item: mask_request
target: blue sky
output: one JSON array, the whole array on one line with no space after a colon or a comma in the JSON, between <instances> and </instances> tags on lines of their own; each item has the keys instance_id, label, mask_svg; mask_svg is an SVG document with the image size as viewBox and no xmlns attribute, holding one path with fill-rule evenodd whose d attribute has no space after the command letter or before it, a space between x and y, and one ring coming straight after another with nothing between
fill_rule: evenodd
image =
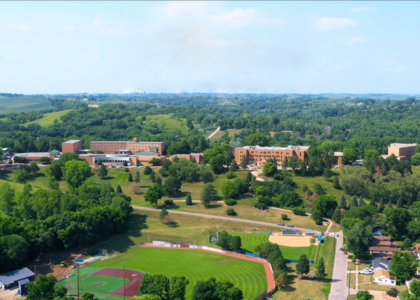
<instances>
[{"instance_id":1,"label":"blue sky","mask_svg":"<svg viewBox=\"0 0 420 300\"><path fill-rule=\"evenodd\" d=\"M0 2L0 92L29 93L128 92L221 92L302 93L419 93L420 45L420 2L348 2L277 1L257 2L241 1L219 2L160 2L156 1L122 2L46 2Z\"/></svg>"}]
</instances>

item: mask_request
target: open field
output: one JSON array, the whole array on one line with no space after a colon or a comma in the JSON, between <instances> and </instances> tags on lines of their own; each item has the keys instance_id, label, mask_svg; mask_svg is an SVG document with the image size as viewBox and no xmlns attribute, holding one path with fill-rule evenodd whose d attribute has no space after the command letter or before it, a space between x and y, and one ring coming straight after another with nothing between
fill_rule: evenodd
<instances>
[{"instance_id":1,"label":"open field","mask_svg":"<svg viewBox=\"0 0 420 300\"><path fill-rule=\"evenodd\" d=\"M151 123L155 123L160 126L166 125L165 126L165 131L170 132L177 130L177 129L185 133L189 130L188 129L186 125L187 123L185 119L177 118L173 118L168 115L148 115L145 119Z\"/></svg>"},{"instance_id":2,"label":"open field","mask_svg":"<svg viewBox=\"0 0 420 300\"><path fill-rule=\"evenodd\" d=\"M62 122L60 118L68 113L74 109L67 109L69 110L58 111L49 113L45 113L43 117L37 120L29 122L24 124L26 126L30 124L36 123L43 127L48 126L53 124L56 119L61 123Z\"/></svg>"},{"instance_id":3,"label":"open field","mask_svg":"<svg viewBox=\"0 0 420 300\"><path fill-rule=\"evenodd\" d=\"M48 99L34 97L24 96L9 97L7 96L0 96L0 114L37 111L44 110L53 109L53 107Z\"/></svg>"},{"instance_id":4,"label":"open field","mask_svg":"<svg viewBox=\"0 0 420 300\"><path fill-rule=\"evenodd\" d=\"M320 246L320 248L318 257L324 257L327 275L327 279L323 282L315 279L308 279L304 278L300 279L294 271L291 273L292 281L289 287L283 289L277 292L273 296L275 300L293 300L310 298L312 300L326 300L330 291L332 271L333 270L335 245L336 240L333 238L327 238ZM316 270L314 266L311 266L309 275L315 275ZM295 264L289 264L290 267L295 268Z\"/></svg>"},{"instance_id":5,"label":"open field","mask_svg":"<svg viewBox=\"0 0 420 300\"><path fill-rule=\"evenodd\" d=\"M225 131L222 131L220 130L209 139L211 142L215 142L221 138L222 138L225 133Z\"/></svg>"},{"instance_id":6,"label":"open field","mask_svg":"<svg viewBox=\"0 0 420 300\"><path fill-rule=\"evenodd\" d=\"M243 129L228 129L226 131L228 132L229 138L230 136L233 140L235 134L239 134L242 130Z\"/></svg>"},{"instance_id":7,"label":"open field","mask_svg":"<svg viewBox=\"0 0 420 300\"><path fill-rule=\"evenodd\" d=\"M232 233L233 235L240 236L242 243L242 248L247 251L258 254L255 250L257 246L262 244L268 242L269 234L261 233ZM315 246L305 247L296 247L280 246L283 256L287 259L297 260L302 254L306 254L308 257L313 259L315 254L316 248Z\"/></svg>"},{"instance_id":8,"label":"open field","mask_svg":"<svg viewBox=\"0 0 420 300\"><path fill-rule=\"evenodd\" d=\"M228 280L243 291L245 300L251 300L267 289L267 281L264 268L262 264L242 260L218 254L191 250L167 249L145 248L137 247L127 252L107 260L94 263L92 266L121 268L123 261L127 269L131 269L150 274L162 274L169 277L178 276L185 276L190 282L187 288L187 299L191 298L192 289L196 282L208 279L214 277L218 280Z\"/></svg>"}]
</instances>

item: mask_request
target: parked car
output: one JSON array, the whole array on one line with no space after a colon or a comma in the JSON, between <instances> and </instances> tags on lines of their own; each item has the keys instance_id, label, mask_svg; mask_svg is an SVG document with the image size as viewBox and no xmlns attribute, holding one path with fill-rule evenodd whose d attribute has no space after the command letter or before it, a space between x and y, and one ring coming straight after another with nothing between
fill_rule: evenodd
<instances>
[{"instance_id":1,"label":"parked car","mask_svg":"<svg viewBox=\"0 0 420 300\"><path fill-rule=\"evenodd\" d=\"M374 272L371 270L363 270L359 273L361 274L368 275L373 275Z\"/></svg>"},{"instance_id":2,"label":"parked car","mask_svg":"<svg viewBox=\"0 0 420 300\"><path fill-rule=\"evenodd\" d=\"M281 222L276 225L283 226L284 226L284 223Z\"/></svg>"},{"instance_id":3,"label":"parked car","mask_svg":"<svg viewBox=\"0 0 420 300\"><path fill-rule=\"evenodd\" d=\"M287 227L294 227L294 225L292 224L288 224Z\"/></svg>"},{"instance_id":4,"label":"parked car","mask_svg":"<svg viewBox=\"0 0 420 300\"><path fill-rule=\"evenodd\" d=\"M338 237L340 235L337 233L329 233L330 236L334 237Z\"/></svg>"}]
</instances>

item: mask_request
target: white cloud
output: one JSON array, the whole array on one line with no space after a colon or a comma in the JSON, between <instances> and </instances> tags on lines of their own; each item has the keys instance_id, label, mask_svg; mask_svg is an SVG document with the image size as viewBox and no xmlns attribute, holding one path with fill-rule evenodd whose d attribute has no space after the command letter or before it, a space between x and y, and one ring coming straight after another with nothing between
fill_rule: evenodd
<instances>
[{"instance_id":1,"label":"white cloud","mask_svg":"<svg viewBox=\"0 0 420 300\"><path fill-rule=\"evenodd\" d=\"M241 8L237 8L235 9L230 11L222 12L217 14L213 16L214 21L218 22L219 23L238 26L242 26L250 24L254 22L255 21L256 13L254 9L252 8L247 8L243 9Z\"/></svg>"},{"instance_id":2,"label":"white cloud","mask_svg":"<svg viewBox=\"0 0 420 300\"><path fill-rule=\"evenodd\" d=\"M63 27L63 30L67 32L71 32L74 31L75 28L74 25L67 25Z\"/></svg>"},{"instance_id":3,"label":"white cloud","mask_svg":"<svg viewBox=\"0 0 420 300\"><path fill-rule=\"evenodd\" d=\"M4 26L3 27L3 28L11 30L24 31L28 31L33 29L32 27L24 23L20 23L18 24L8 24Z\"/></svg>"},{"instance_id":4,"label":"white cloud","mask_svg":"<svg viewBox=\"0 0 420 300\"><path fill-rule=\"evenodd\" d=\"M95 26L99 26L103 25L103 22L101 18L100 17L96 17L96 19L91 23Z\"/></svg>"},{"instance_id":5,"label":"white cloud","mask_svg":"<svg viewBox=\"0 0 420 300\"><path fill-rule=\"evenodd\" d=\"M100 33L104 36L111 37L125 36L128 36L128 33L126 31L118 29L112 29L108 30L104 30Z\"/></svg>"},{"instance_id":6,"label":"white cloud","mask_svg":"<svg viewBox=\"0 0 420 300\"><path fill-rule=\"evenodd\" d=\"M336 30L348 27L354 26L358 23L354 20L346 18L328 17L323 17L319 19L318 18L317 25L318 29L321 30Z\"/></svg>"},{"instance_id":7,"label":"white cloud","mask_svg":"<svg viewBox=\"0 0 420 300\"><path fill-rule=\"evenodd\" d=\"M361 6L360 7L356 7L350 10L351 13L360 13L371 12L375 10L371 7Z\"/></svg>"}]
</instances>

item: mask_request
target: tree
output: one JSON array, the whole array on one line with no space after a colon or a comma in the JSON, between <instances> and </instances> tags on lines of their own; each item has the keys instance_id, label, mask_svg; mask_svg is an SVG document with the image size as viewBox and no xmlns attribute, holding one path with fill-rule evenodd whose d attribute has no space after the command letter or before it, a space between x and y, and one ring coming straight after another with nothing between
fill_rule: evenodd
<instances>
[{"instance_id":1,"label":"tree","mask_svg":"<svg viewBox=\"0 0 420 300\"><path fill-rule=\"evenodd\" d=\"M75 153L69 152L67 152L60 155L59 161L63 166L69 161L75 160L79 160L79 155Z\"/></svg>"},{"instance_id":2,"label":"tree","mask_svg":"<svg viewBox=\"0 0 420 300\"><path fill-rule=\"evenodd\" d=\"M154 183L156 182L156 176L153 170L152 171L150 174L150 178L153 184Z\"/></svg>"},{"instance_id":3,"label":"tree","mask_svg":"<svg viewBox=\"0 0 420 300\"><path fill-rule=\"evenodd\" d=\"M245 169L247 167L248 163L249 163L248 158L245 154L241 159L241 163L240 164L243 169Z\"/></svg>"},{"instance_id":4,"label":"tree","mask_svg":"<svg viewBox=\"0 0 420 300\"><path fill-rule=\"evenodd\" d=\"M216 200L217 195L217 191L212 184L209 183L204 186L201 194L201 198L204 206L207 208L209 207L211 202Z\"/></svg>"},{"instance_id":5,"label":"tree","mask_svg":"<svg viewBox=\"0 0 420 300\"><path fill-rule=\"evenodd\" d=\"M356 300L368 300L373 299L373 296L367 291L358 291L358 293L356 295Z\"/></svg>"},{"instance_id":6,"label":"tree","mask_svg":"<svg viewBox=\"0 0 420 300\"><path fill-rule=\"evenodd\" d=\"M342 195L340 199L340 201L339 208L342 209L347 209L347 204L346 199L344 195Z\"/></svg>"},{"instance_id":7,"label":"tree","mask_svg":"<svg viewBox=\"0 0 420 300\"><path fill-rule=\"evenodd\" d=\"M397 297L399 293L399 292L396 288L392 288L386 292L386 294L392 297Z\"/></svg>"},{"instance_id":8,"label":"tree","mask_svg":"<svg viewBox=\"0 0 420 300\"><path fill-rule=\"evenodd\" d=\"M161 186L157 184L153 184L148 190L145 195L145 201L150 203L151 204L156 206L157 207L158 200L162 198L163 194L163 191L162 186Z\"/></svg>"},{"instance_id":9,"label":"tree","mask_svg":"<svg viewBox=\"0 0 420 300\"><path fill-rule=\"evenodd\" d=\"M192 198L191 199L191 195L192 194L188 193L186 199L186 205L193 205Z\"/></svg>"},{"instance_id":10,"label":"tree","mask_svg":"<svg viewBox=\"0 0 420 300\"><path fill-rule=\"evenodd\" d=\"M418 153L414 154L411 158L411 164L415 166L419 166L420 164L420 153Z\"/></svg>"},{"instance_id":11,"label":"tree","mask_svg":"<svg viewBox=\"0 0 420 300\"><path fill-rule=\"evenodd\" d=\"M96 299L95 295L89 292L84 292L82 295L82 299L85 300L94 300Z\"/></svg>"},{"instance_id":12,"label":"tree","mask_svg":"<svg viewBox=\"0 0 420 300\"><path fill-rule=\"evenodd\" d=\"M129 173L128 180L128 182L133 182L133 178L131 173Z\"/></svg>"},{"instance_id":13,"label":"tree","mask_svg":"<svg viewBox=\"0 0 420 300\"><path fill-rule=\"evenodd\" d=\"M10 185L9 183L4 183L4 184L0 186L0 210L1 210L7 214L11 214L14 204L15 191L14 190Z\"/></svg>"},{"instance_id":14,"label":"tree","mask_svg":"<svg viewBox=\"0 0 420 300\"><path fill-rule=\"evenodd\" d=\"M54 288L57 281L54 276L50 275L48 276L40 274L36 278L34 282L27 283L26 285L28 292L26 299L29 300L50 300L54 299L55 295L55 290Z\"/></svg>"},{"instance_id":15,"label":"tree","mask_svg":"<svg viewBox=\"0 0 420 300\"><path fill-rule=\"evenodd\" d=\"M30 165L31 173L32 175L36 175L37 173L40 169L36 163L35 162L31 162Z\"/></svg>"},{"instance_id":16,"label":"tree","mask_svg":"<svg viewBox=\"0 0 420 300\"><path fill-rule=\"evenodd\" d=\"M221 188L224 199L235 199L239 197L239 194L236 188L235 189L235 184L231 181L226 181Z\"/></svg>"},{"instance_id":17,"label":"tree","mask_svg":"<svg viewBox=\"0 0 420 300\"><path fill-rule=\"evenodd\" d=\"M327 275L325 271L325 265L323 257L321 257L318 262L316 266L316 272L315 276L320 279L323 280L325 279Z\"/></svg>"},{"instance_id":18,"label":"tree","mask_svg":"<svg viewBox=\"0 0 420 300\"><path fill-rule=\"evenodd\" d=\"M123 193L122 189L120 185L117 185L116 192L114 193L118 194L122 194Z\"/></svg>"},{"instance_id":19,"label":"tree","mask_svg":"<svg viewBox=\"0 0 420 300\"><path fill-rule=\"evenodd\" d=\"M348 165L346 164L351 164L353 162L357 160L357 154L356 150L355 150L351 148L344 148L343 153L343 164Z\"/></svg>"},{"instance_id":20,"label":"tree","mask_svg":"<svg viewBox=\"0 0 420 300\"><path fill-rule=\"evenodd\" d=\"M165 181L164 186L163 186L166 193L170 196L174 196L178 195L181 191L181 187L182 183L180 180L173 176L169 176Z\"/></svg>"},{"instance_id":21,"label":"tree","mask_svg":"<svg viewBox=\"0 0 420 300\"><path fill-rule=\"evenodd\" d=\"M319 197L313 202L313 210L318 211L322 214L323 217L326 217L331 218L334 212L337 207L337 202L335 198L335 197L327 195L323 195Z\"/></svg>"},{"instance_id":22,"label":"tree","mask_svg":"<svg viewBox=\"0 0 420 300\"><path fill-rule=\"evenodd\" d=\"M326 195L326 191L325 190L319 183L315 183L314 185L314 189L313 187L315 193L319 196Z\"/></svg>"},{"instance_id":23,"label":"tree","mask_svg":"<svg viewBox=\"0 0 420 300\"><path fill-rule=\"evenodd\" d=\"M362 196L360 196L358 202L358 206L360 207L364 205L365 205L365 203Z\"/></svg>"},{"instance_id":24,"label":"tree","mask_svg":"<svg viewBox=\"0 0 420 300\"><path fill-rule=\"evenodd\" d=\"M357 198L356 196L353 196L352 199L350 206L350 210L351 209L355 207L358 207L358 203Z\"/></svg>"},{"instance_id":25,"label":"tree","mask_svg":"<svg viewBox=\"0 0 420 300\"><path fill-rule=\"evenodd\" d=\"M0 236L0 272L4 272L16 269L22 266L22 264L26 261L28 257L29 245L26 240L22 237L16 234L9 234L11 235Z\"/></svg>"},{"instance_id":26,"label":"tree","mask_svg":"<svg viewBox=\"0 0 420 300\"><path fill-rule=\"evenodd\" d=\"M161 298L159 296L155 295L143 295L139 296L135 296L131 299L136 300L161 300Z\"/></svg>"},{"instance_id":27,"label":"tree","mask_svg":"<svg viewBox=\"0 0 420 300\"><path fill-rule=\"evenodd\" d=\"M232 160L230 167L230 171L234 172L235 171L238 169L238 165L236 161L237 160Z\"/></svg>"},{"instance_id":28,"label":"tree","mask_svg":"<svg viewBox=\"0 0 420 300\"><path fill-rule=\"evenodd\" d=\"M308 258L307 258L306 254L302 254L299 259L297 264L296 265L296 271L298 275L302 278L303 273L304 274L308 274L310 269L309 262Z\"/></svg>"},{"instance_id":29,"label":"tree","mask_svg":"<svg viewBox=\"0 0 420 300\"><path fill-rule=\"evenodd\" d=\"M179 276L181 277L172 277L170 280L170 286L169 295L168 299L173 300L185 300L186 287L189 283L189 281L183 276Z\"/></svg>"},{"instance_id":30,"label":"tree","mask_svg":"<svg viewBox=\"0 0 420 300\"><path fill-rule=\"evenodd\" d=\"M384 215L379 223L384 227L385 231L395 239L401 239L408 231L407 229L408 225L412 219L410 214L408 210L403 208L390 208L388 207L384 209Z\"/></svg>"},{"instance_id":31,"label":"tree","mask_svg":"<svg viewBox=\"0 0 420 300\"><path fill-rule=\"evenodd\" d=\"M166 276L162 275L155 275L145 274L142 278L138 291L138 295L154 295L159 296L161 300L170 300L169 296L170 286L170 280Z\"/></svg>"},{"instance_id":32,"label":"tree","mask_svg":"<svg viewBox=\"0 0 420 300\"><path fill-rule=\"evenodd\" d=\"M235 287L232 283L227 281L221 282L217 282L215 278L211 278L206 281L197 281L196 285L194 286L192 296L192 300L243 300L243 294L241 290Z\"/></svg>"},{"instance_id":33,"label":"tree","mask_svg":"<svg viewBox=\"0 0 420 300\"><path fill-rule=\"evenodd\" d=\"M371 241L372 233L372 226L365 226L362 222L357 223L348 231L346 240L346 246L348 251L353 253L356 255L368 253L369 247Z\"/></svg>"},{"instance_id":34,"label":"tree","mask_svg":"<svg viewBox=\"0 0 420 300\"><path fill-rule=\"evenodd\" d=\"M335 189L340 190L341 188L339 181L338 176L334 176L332 179L332 184Z\"/></svg>"},{"instance_id":35,"label":"tree","mask_svg":"<svg viewBox=\"0 0 420 300\"><path fill-rule=\"evenodd\" d=\"M277 172L277 165L271 161L267 161L264 165L263 167L263 171L264 175L271 177L272 176Z\"/></svg>"},{"instance_id":36,"label":"tree","mask_svg":"<svg viewBox=\"0 0 420 300\"><path fill-rule=\"evenodd\" d=\"M101 165L100 168L99 172L98 173L98 177L99 175L100 179L104 179L108 174L108 171L105 165Z\"/></svg>"},{"instance_id":37,"label":"tree","mask_svg":"<svg viewBox=\"0 0 420 300\"><path fill-rule=\"evenodd\" d=\"M280 272L276 278L275 281L277 286L284 288L288 286L289 282L289 276L287 272L288 271L280 271Z\"/></svg>"},{"instance_id":38,"label":"tree","mask_svg":"<svg viewBox=\"0 0 420 300\"><path fill-rule=\"evenodd\" d=\"M14 178L15 182L23 184L26 183L29 176L28 172L24 170L22 170L18 169L20 170L16 170L12 173L14 174Z\"/></svg>"},{"instance_id":39,"label":"tree","mask_svg":"<svg viewBox=\"0 0 420 300\"><path fill-rule=\"evenodd\" d=\"M420 296L420 280L413 280L410 284L410 290L418 299Z\"/></svg>"},{"instance_id":40,"label":"tree","mask_svg":"<svg viewBox=\"0 0 420 300\"><path fill-rule=\"evenodd\" d=\"M212 171L216 174L222 174L224 170L224 168L225 158L223 154L218 154L210 159L210 165L212 169Z\"/></svg>"},{"instance_id":41,"label":"tree","mask_svg":"<svg viewBox=\"0 0 420 300\"><path fill-rule=\"evenodd\" d=\"M403 248L407 250L410 250L411 249L413 244L410 238L409 239L408 237L404 239L403 244Z\"/></svg>"},{"instance_id":42,"label":"tree","mask_svg":"<svg viewBox=\"0 0 420 300\"><path fill-rule=\"evenodd\" d=\"M163 208L160 213L159 215L159 219L162 220L163 220L165 216L169 215L168 214L167 210L164 208Z\"/></svg>"},{"instance_id":43,"label":"tree","mask_svg":"<svg viewBox=\"0 0 420 300\"><path fill-rule=\"evenodd\" d=\"M415 256L408 252L395 252L392 258L392 264L389 270L391 275L395 276L398 281L404 282L412 277L416 273L417 267Z\"/></svg>"},{"instance_id":44,"label":"tree","mask_svg":"<svg viewBox=\"0 0 420 300\"><path fill-rule=\"evenodd\" d=\"M44 165L48 165L51 164L51 159L48 157L41 157L40 159L40 163Z\"/></svg>"},{"instance_id":45,"label":"tree","mask_svg":"<svg viewBox=\"0 0 420 300\"><path fill-rule=\"evenodd\" d=\"M286 192L277 197L273 197L273 205L277 207L297 207L302 205L304 201L300 195L293 191L289 191L291 192Z\"/></svg>"},{"instance_id":46,"label":"tree","mask_svg":"<svg viewBox=\"0 0 420 300\"><path fill-rule=\"evenodd\" d=\"M144 169L144 175L151 175L153 171L151 167L150 166L146 166Z\"/></svg>"},{"instance_id":47,"label":"tree","mask_svg":"<svg viewBox=\"0 0 420 300\"><path fill-rule=\"evenodd\" d=\"M137 183L139 183L141 178L140 176L140 172L138 170L135 172L134 181Z\"/></svg>"},{"instance_id":48,"label":"tree","mask_svg":"<svg viewBox=\"0 0 420 300\"><path fill-rule=\"evenodd\" d=\"M69 186L75 189L82 185L82 184L87 178L91 176L91 170L89 165L84 161L71 160L71 161L66 162L64 170L64 178L66 182L67 182Z\"/></svg>"}]
</instances>

